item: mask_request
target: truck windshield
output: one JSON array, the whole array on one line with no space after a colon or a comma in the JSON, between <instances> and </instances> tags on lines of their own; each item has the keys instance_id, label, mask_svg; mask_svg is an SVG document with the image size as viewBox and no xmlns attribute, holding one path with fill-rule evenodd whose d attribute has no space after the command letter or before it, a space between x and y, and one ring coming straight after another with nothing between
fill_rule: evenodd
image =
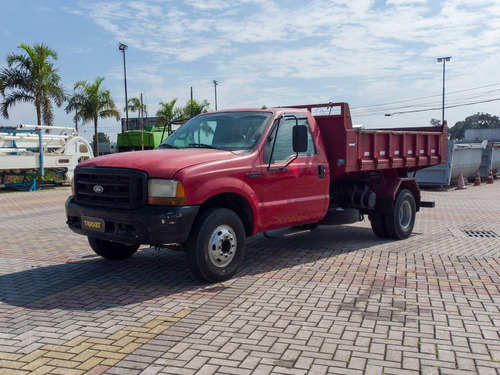
<instances>
[{"instance_id":1,"label":"truck windshield","mask_svg":"<svg viewBox=\"0 0 500 375\"><path fill-rule=\"evenodd\" d=\"M230 151L252 151L256 146L272 116L271 112L247 111L236 111L234 112L221 112L198 115L183 125L166 139L158 148L203 148L218 149Z\"/></svg>"}]
</instances>

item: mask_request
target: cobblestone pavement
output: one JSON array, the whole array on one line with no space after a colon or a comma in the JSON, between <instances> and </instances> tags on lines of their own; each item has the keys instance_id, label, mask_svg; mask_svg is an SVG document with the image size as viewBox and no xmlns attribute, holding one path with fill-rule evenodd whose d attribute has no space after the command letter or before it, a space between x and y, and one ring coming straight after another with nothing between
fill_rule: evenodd
<instances>
[{"instance_id":1,"label":"cobblestone pavement","mask_svg":"<svg viewBox=\"0 0 500 375\"><path fill-rule=\"evenodd\" d=\"M70 191L67 187L30 192L0 192L0 374L284 374L500 374L500 183L497 179L493 185L469 186L465 190L423 191L423 200L435 200L437 207L418 212L414 234L405 241L382 240L373 235L368 222L336 227L320 227L307 236L270 240L260 236L249 239L245 265L233 280L213 285L200 282L191 275L182 252L144 247L129 260L110 262L95 256L84 237L71 233L65 225L64 202Z\"/></svg>"}]
</instances>

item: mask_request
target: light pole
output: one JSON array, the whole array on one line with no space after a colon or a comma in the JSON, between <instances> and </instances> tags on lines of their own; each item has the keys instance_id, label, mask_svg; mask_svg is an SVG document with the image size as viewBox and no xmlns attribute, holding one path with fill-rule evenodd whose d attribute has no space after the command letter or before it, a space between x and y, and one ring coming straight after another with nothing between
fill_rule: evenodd
<instances>
[{"instance_id":1,"label":"light pole","mask_svg":"<svg viewBox=\"0 0 500 375\"><path fill-rule=\"evenodd\" d=\"M447 56L449 57L443 57L437 58L437 62L442 62L443 64L443 81L442 104L442 121L441 123L443 126L445 118L444 114L445 108L445 65L446 61L450 61L451 57L452 56Z\"/></svg>"},{"instance_id":2,"label":"light pole","mask_svg":"<svg viewBox=\"0 0 500 375\"><path fill-rule=\"evenodd\" d=\"M128 107L127 88L126 69L125 51L128 47L128 46L122 43L119 44L119 49L123 54L124 74L125 95L125 99L126 105L125 104L126 117L125 130L129 130L128 127Z\"/></svg>"},{"instance_id":3,"label":"light pole","mask_svg":"<svg viewBox=\"0 0 500 375\"><path fill-rule=\"evenodd\" d=\"M215 92L215 109L217 112L217 88L218 82L215 80L213 80Z\"/></svg>"}]
</instances>

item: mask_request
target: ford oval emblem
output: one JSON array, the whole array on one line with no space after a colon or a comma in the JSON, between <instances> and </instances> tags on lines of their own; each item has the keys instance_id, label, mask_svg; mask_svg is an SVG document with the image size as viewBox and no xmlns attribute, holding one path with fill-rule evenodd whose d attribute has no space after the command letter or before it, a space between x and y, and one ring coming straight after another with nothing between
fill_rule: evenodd
<instances>
[{"instance_id":1,"label":"ford oval emblem","mask_svg":"<svg viewBox=\"0 0 500 375\"><path fill-rule=\"evenodd\" d=\"M99 194L103 192L104 190L104 188L100 185L95 185L94 184L93 189L94 192Z\"/></svg>"}]
</instances>

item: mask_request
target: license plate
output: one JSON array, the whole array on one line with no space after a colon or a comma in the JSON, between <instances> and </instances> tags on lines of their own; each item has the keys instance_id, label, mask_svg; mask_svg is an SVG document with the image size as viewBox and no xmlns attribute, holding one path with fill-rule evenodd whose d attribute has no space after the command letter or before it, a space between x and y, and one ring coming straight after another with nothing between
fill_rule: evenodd
<instances>
[{"instance_id":1,"label":"license plate","mask_svg":"<svg viewBox=\"0 0 500 375\"><path fill-rule=\"evenodd\" d=\"M91 231L104 232L105 230L105 223L103 219L84 216L82 216L82 228Z\"/></svg>"}]
</instances>

